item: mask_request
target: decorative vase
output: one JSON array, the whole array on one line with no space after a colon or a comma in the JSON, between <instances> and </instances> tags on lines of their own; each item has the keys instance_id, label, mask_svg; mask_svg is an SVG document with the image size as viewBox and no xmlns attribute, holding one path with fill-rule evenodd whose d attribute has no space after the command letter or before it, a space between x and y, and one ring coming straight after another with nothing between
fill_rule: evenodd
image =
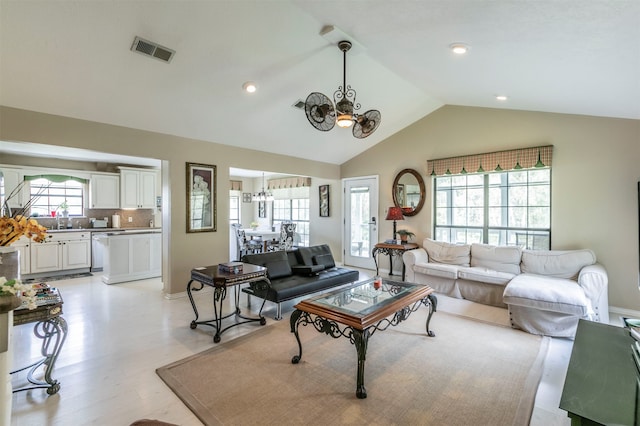
<instances>
[{"instance_id":1,"label":"decorative vase","mask_svg":"<svg viewBox=\"0 0 640 426\"><path fill-rule=\"evenodd\" d=\"M0 424L5 424L9 425L11 422L12 398L11 370L12 354L13 309L21 305L21 299L13 295L8 296L0 296L0 414ZM17 248L9 246L0 246L0 277L4 277L8 280L20 278L20 260L19 256L20 252Z\"/></svg>"},{"instance_id":2,"label":"decorative vase","mask_svg":"<svg viewBox=\"0 0 640 426\"><path fill-rule=\"evenodd\" d=\"M14 247L10 246L0 246L0 277L4 277L8 280L20 278L20 261L19 257L20 253L18 249Z\"/></svg>"}]
</instances>

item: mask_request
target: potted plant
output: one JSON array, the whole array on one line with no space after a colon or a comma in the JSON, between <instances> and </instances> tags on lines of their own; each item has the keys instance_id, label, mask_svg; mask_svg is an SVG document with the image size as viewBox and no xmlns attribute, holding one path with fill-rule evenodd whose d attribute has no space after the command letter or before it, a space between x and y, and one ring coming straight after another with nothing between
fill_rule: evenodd
<instances>
[{"instance_id":1,"label":"potted plant","mask_svg":"<svg viewBox=\"0 0 640 426\"><path fill-rule=\"evenodd\" d=\"M410 231L403 229L401 229L397 231L397 234L400 235L400 238L403 243L405 243L413 237L416 235Z\"/></svg>"},{"instance_id":2,"label":"potted plant","mask_svg":"<svg viewBox=\"0 0 640 426\"><path fill-rule=\"evenodd\" d=\"M63 217L65 218L68 217L68 204L66 200L65 199L58 207L58 209L61 210L62 216Z\"/></svg>"}]
</instances>

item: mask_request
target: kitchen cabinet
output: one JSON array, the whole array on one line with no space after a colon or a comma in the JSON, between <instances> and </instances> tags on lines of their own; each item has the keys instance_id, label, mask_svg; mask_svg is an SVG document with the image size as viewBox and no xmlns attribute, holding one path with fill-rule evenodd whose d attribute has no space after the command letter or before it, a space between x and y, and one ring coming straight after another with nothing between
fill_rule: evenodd
<instances>
[{"instance_id":1,"label":"kitchen cabinet","mask_svg":"<svg viewBox=\"0 0 640 426\"><path fill-rule=\"evenodd\" d=\"M12 244L19 252L20 270L20 275L26 274L30 274L31 269L30 262L30 246L33 242L27 237L23 236L19 240Z\"/></svg>"},{"instance_id":2,"label":"kitchen cabinet","mask_svg":"<svg viewBox=\"0 0 640 426\"><path fill-rule=\"evenodd\" d=\"M92 174L90 177L90 208L95 209L116 209L120 208L120 176L117 174Z\"/></svg>"},{"instance_id":3,"label":"kitchen cabinet","mask_svg":"<svg viewBox=\"0 0 640 426\"><path fill-rule=\"evenodd\" d=\"M90 232L65 232L61 233L49 234L49 238L43 243L30 243L30 273L34 274L44 272L89 268L91 265L91 245Z\"/></svg>"},{"instance_id":4,"label":"kitchen cabinet","mask_svg":"<svg viewBox=\"0 0 640 426\"><path fill-rule=\"evenodd\" d=\"M13 191L21 185L24 179L24 172L20 169L9 168L3 167L1 170L3 175L4 195L6 199ZM10 208L22 208L29 199L30 198L29 189L29 185L23 185L20 191L16 192L7 203Z\"/></svg>"},{"instance_id":5,"label":"kitchen cabinet","mask_svg":"<svg viewBox=\"0 0 640 426\"><path fill-rule=\"evenodd\" d=\"M156 170L139 169L120 167L120 208L130 208L137 209L139 208L152 209L156 207L156 188L158 173Z\"/></svg>"},{"instance_id":6,"label":"kitchen cabinet","mask_svg":"<svg viewBox=\"0 0 640 426\"><path fill-rule=\"evenodd\" d=\"M138 233L124 232L106 233L96 237L103 246L103 270L102 281L107 284L112 284L161 276L161 234L157 232Z\"/></svg>"}]
</instances>

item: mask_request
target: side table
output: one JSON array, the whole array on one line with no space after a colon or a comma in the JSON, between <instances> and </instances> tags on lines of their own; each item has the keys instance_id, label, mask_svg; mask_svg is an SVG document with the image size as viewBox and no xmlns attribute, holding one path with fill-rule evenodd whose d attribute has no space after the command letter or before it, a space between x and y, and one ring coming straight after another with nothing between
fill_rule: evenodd
<instances>
[{"instance_id":1,"label":"side table","mask_svg":"<svg viewBox=\"0 0 640 426\"><path fill-rule=\"evenodd\" d=\"M390 267L389 275L392 276L393 274L393 255L402 256L405 251L412 250L419 248L419 245L414 243L397 244L393 243L377 243L374 247L372 251L372 256L374 260L376 267L376 275L378 275L379 268L377 260L377 254L380 253L384 255L389 255ZM403 262L402 273L402 281L404 281L406 272L404 263Z\"/></svg>"},{"instance_id":2,"label":"side table","mask_svg":"<svg viewBox=\"0 0 640 426\"><path fill-rule=\"evenodd\" d=\"M32 389L45 388L48 395L52 395L58 392L60 388L60 383L52 378L54 367L67 335L67 324L62 316L62 308L63 300L57 288L49 288L46 294L38 297L36 309L30 310L25 307L20 307L14 310L14 326L36 322L34 329L34 333L37 338L42 339L41 353L43 358L37 362L10 372L14 374L28 369L27 380L32 384L19 388L14 388L13 393ZM44 366L44 381L33 378L36 371L40 366Z\"/></svg>"},{"instance_id":3,"label":"side table","mask_svg":"<svg viewBox=\"0 0 640 426\"><path fill-rule=\"evenodd\" d=\"M222 333L232 327L242 324L254 321L259 321L261 326L266 324L266 319L261 315L256 318L252 318L241 315L239 304L239 298L240 292L236 291L235 304L235 310L225 316L222 315L222 305L226 297L227 287L258 281L263 281L270 285L270 281L267 276L267 268L242 262L242 271L237 273L224 272L219 269L219 265L195 268L191 270L191 279L187 285L187 293L195 314L195 319L190 323L190 328L194 329L200 324L214 327L216 331L213 339L214 343L220 342ZM214 318L210 320L198 321L199 315L195 302L192 295L192 291L201 291L205 286L214 287L213 299L214 313ZM235 315L237 321L222 329L222 320L226 319ZM196 288L192 288L192 284L195 280L200 286ZM244 320L245 321L238 321L238 317Z\"/></svg>"}]
</instances>

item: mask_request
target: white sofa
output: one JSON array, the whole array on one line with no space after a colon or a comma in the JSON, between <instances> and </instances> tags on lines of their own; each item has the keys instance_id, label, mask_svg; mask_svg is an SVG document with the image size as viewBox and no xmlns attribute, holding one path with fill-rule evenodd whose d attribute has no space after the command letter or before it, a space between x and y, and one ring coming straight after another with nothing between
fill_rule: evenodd
<instances>
[{"instance_id":1,"label":"white sofa","mask_svg":"<svg viewBox=\"0 0 640 426\"><path fill-rule=\"evenodd\" d=\"M451 297L462 298L489 305L508 308L512 326L533 334L573 338L579 318L608 323L608 277L605 268L596 262L596 257L592 250L524 250L516 246L495 246L483 244L453 244L427 239L423 241L423 248L407 251L403 255L406 271L406 281L430 285L437 292Z\"/></svg>"}]
</instances>

